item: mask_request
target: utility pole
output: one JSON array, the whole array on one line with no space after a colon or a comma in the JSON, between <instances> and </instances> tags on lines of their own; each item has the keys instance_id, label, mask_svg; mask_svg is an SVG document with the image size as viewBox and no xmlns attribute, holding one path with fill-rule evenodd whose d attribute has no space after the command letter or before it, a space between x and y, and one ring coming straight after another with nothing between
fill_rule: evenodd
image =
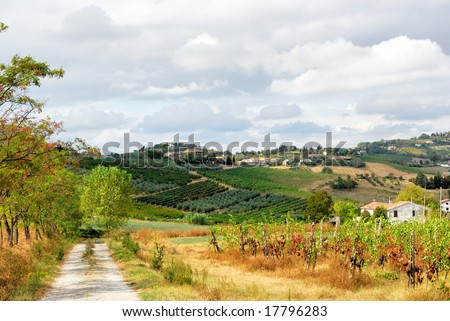
<instances>
[{"instance_id":1,"label":"utility pole","mask_svg":"<svg viewBox=\"0 0 450 321\"><path fill-rule=\"evenodd\" d=\"M424 216L425 216L426 206L426 198L427 184L425 184L424 199L423 215Z\"/></svg>"}]
</instances>

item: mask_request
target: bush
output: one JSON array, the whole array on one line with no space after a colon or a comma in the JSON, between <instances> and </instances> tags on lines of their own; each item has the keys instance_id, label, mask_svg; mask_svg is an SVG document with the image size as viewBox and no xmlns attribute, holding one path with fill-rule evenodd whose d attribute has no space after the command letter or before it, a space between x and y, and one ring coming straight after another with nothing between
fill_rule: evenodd
<instances>
[{"instance_id":1,"label":"bush","mask_svg":"<svg viewBox=\"0 0 450 321\"><path fill-rule=\"evenodd\" d=\"M168 280L171 283L180 285L187 284L191 285L193 282L193 272L191 266L187 264L180 260L176 260L172 259L170 265L164 269L164 278Z\"/></svg>"},{"instance_id":2,"label":"bush","mask_svg":"<svg viewBox=\"0 0 450 321\"><path fill-rule=\"evenodd\" d=\"M350 176L348 176L346 180L345 180L340 177L338 177L338 179L329 183L333 189L351 189L355 188L358 184L358 183L350 178Z\"/></svg>"},{"instance_id":3,"label":"bush","mask_svg":"<svg viewBox=\"0 0 450 321\"><path fill-rule=\"evenodd\" d=\"M321 172L325 174L332 174L333 172L332 168L328 167L324 167Z\"/></svg>"},{"instance_id":4,"label":"bush","mask_svg":"<svg viewBox=\"0 0 450 321\"><path fill-rule=\"evenodd\" d=\"M90 226L86 228L81 228L79 229L79 233L80 237L85 238L100 238L104 235L104 231L99 229L94 229L94 228Z\"/></svg>"},{"instance_id":5,"label":"bush","mask_svg":"<svg viewBox=\"0 0 450 321\"><path fill-rule=\"evenodd\" d=\"M122 242L122 246L130 251L131 253L136 254L137 254L140 249L139 244L136 242L132 241L130 234L129 233L123 238Z\"/></svg>"},{"instance_id":6,"label":"bush","mask_svg":"<svg viewBox=\"0 0 450 321\"><path fill-rule=\"evenodd\" d=\"M58 261L62 261L64 257L65 253L64 248L61 244L57 249L56 252L56 260Z\"/></svg>"},{"instance_id":7,"label":"bush","mask_svg":"<svg viewBox=\"0 0 450 321\"><path fill-rule=\"evenodd\" d=\"M14 290L27 279L31 271L32 266L32 262L31 257L24 254L25 253L14 252L9 249L3 249L0 253L0 301L11 300Z\"/></svg>"},{"instance_id":8,"label":"bush","mask_svg":"<svg viewBox=\"0 0 450 321\"><path fill-rule=\"evenodd\" d=\"M206 225L207 223L207 216L203 214L190 214L185 216L187 222L191 224L202 225Z\"/></svg>"},{"instance_id":9,"label":"bush","mask_svg":"<svg viewBox=\"0 0 450 321\"><path fill-rule=\"evenodd\" d=\"M161 270L163 265L163 260L165 252L165 247L164 245L157 242L155 242L155 249L153 253L152 264L152 268L156 270Z\"/></svg>"}]
</instances>

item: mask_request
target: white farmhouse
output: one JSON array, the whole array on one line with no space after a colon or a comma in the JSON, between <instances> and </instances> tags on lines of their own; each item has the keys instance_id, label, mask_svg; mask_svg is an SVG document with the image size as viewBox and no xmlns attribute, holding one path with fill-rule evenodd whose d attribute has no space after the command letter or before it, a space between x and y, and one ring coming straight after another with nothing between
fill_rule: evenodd
<instances>
[{"instance_id":1,"label":"white farmhouse","mask_svg":"<svg viewBox=\"0 0 450 321\"><path fill-rule=\"evenodd\" d=\"M450 199L445 199L441 201L441 206L442 212L449 213L450 213Z\"/></svg>"},{"instance_id":2,"label":"white farmhouse","mask_svg":"<svg viewBox=\"0 0 450 321\"><path fill-rule=\"evenodd\" d=\"M402 222L420 216L424 213L425 207L421 205L416 204L412 202L401 201L399 202L393 203L373 202L362 207L361 208L361 213L365 211L369 212L370 215L373 215L375 209L380 206L387 209L387 214L389 221L393 221Z\"/></svg>"}]
</instances>

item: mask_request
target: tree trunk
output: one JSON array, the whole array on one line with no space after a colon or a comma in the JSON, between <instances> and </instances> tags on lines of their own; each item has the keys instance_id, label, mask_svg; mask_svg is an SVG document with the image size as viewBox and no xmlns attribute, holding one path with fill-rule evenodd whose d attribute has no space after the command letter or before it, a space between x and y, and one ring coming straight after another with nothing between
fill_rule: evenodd
<instances>
[{"instance_id":1,"label":"tree trunk","mask_svg":"<svg viewBox=\"0 0 450 321\"><path fill-rule=\"evenodd\" d=\"M267 242L267 238L264 226L264 223L261 223L262 234L263 238L264 246L264 253L265 257L268 257L269 255L269 247Z\"/></svg>"},{"instance_id":2,"label":"tree trunk","mask_svg":"<svg viewBox=\"0 0 450 321\"><path fill-rule=\"evenodd\" d=\"M18 245L19 241L19 230L18 225L19 224L15 223L14 234L14 244L17 245Z\"/></svg>"},{"instance_id":3,"label":"tree trunk","mask_svg":"<svg viewBox=\"0 0 450 321\"><path fill-rule=\"evenodd\" d=\"M24 227L24 231L25 237L27 241L30 241L31 237L29 225L25 225Z\"/></svg>"},{"instance_id":4,"label":"tree trunk","mask_svg":"<svg viewBox=\"0 0 450 321\"><path fill-rule=\"evenodd\" d=\"M7 233L7 241L9 246L12 247L13 247L13 232L11 226L8 221L9 220L5 219L5 226Z\"/></svg>"},{"instance_id":5,"label":"tree trunk","mask_svg":"<svg viewBox=\"0 0 450 321\"><path fill-rule=\"evenodd\" d=\"M0 250L2 250L3 246L3 224L1 220L0 221Z\"/></svg>"},{"instance_id":6,"label":"tree trunk","mask_svg":"<svg viewBox=\"0 0 450 321\"><path fill-rule=\"evenodd\" d=\"M240 228L240 243L241 251L242 255L245 255L245 241L242 225L241 223Z\"/></svg>"},{"instance_id":7,"label":"tree trunk","mask_svg":"<svg viewBox=\"0 0 450 321\"><path fill-rule=\"evenodd\" d=\"M42 237L38 227L36 227L35 230L35 235L36 241L38 241L42 239Z\"/></svg>"},{"instance_id":8,"label":"tree trunk","mask_svg":"<svg viewBox=\"0 0 450 321\"><path fill-rule=\"evenodd\" d=\"M416 284L415 279L415 273L416 269L415 264L415 238L414 231L412 231L410 237L410 245L411 249L410 250L410 264L408 272L407 270L408 280L408 286L414 288Z\"/></svg>"}]
</instances>

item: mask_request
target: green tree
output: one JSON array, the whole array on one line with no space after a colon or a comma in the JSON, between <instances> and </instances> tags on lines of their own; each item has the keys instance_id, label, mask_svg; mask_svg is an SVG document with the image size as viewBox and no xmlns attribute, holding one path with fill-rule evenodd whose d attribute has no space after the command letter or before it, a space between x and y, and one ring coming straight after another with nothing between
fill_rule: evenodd
<instances>
[{"instance_id":1,"label":"green tree","mask_svg":"<svg viewBox=\"0 0 450 321\"><path fill-rule=\"evenodd\" d=\"M425 173L419 172L416 177L414 183L415 181L415 184L423 188L425 188L427 185L427 177L423 174Z\"/></svg>"},{"instance_id":2,"label":"green tree","mask_svg":"<svg viewBox=\"0 0 450 321\"><path fill-rule=\"evenodd\" d=\"M360 216L363 221L366 221L370 219L371 217L370 213L366 210L364 210L361 214Z\"/></svg>"},{"instance_id":3,"label":"green tree","mask_svg":"<svg viewBox=\"0 0 450 321\"><path fill-rule=\"evenodd\" d=\"M411 201L411 200L415 203L420 205L424 203L424 195L426 198L426 206L435 208L437 205L437 201L436 201L433 193L426 191L422 188L414 185L410 185L410 186L403 188L399 193L394 201L396 202L403 201Z\"/></svg>"},{"instance_id":4,"label":"green tree","mask_svg":"<svg viewBox=\"0 0 450 321\"><path fill-rule=\"evenodd\" d=\"M120 227L125 223L128 216L128 211L131 205L131 175L124 170L114 167L109 167L97 166L90 174L84 177L80 197L80 207L81 211L84 215L85 222L89 224L95 224L109 232Z\"/></svg>"},{"instance_id":5,"label":"green tree","mask_svg":"<svg viewBox=\"0 0 450 321\"><path fill-rule=\"evenodd\" d=\"M386 208L382 206L377 206L379 207L376 207L373 213L372 218L373 219L381 218L385 219L389 218L387 216L387 210Z\"/></svg>"},{"instance_id":6,"label":"green tree","mask_svg":"<svg viewBox=\"0 0 450 321\"><path fill-rule=\"evenodd\" d=\"M340 220L342 223L348 220L350 220L354 219L360 214L360 210L354 203L342 201L340 201L335 203L333 207L335 215L340 217Z\"/></svg>"},{"instance_id":7,"label":"green tree","mask_svg":"<svg viewBox=\"0 0 450 321\"><path fill-rule=\"evenodd\" d=\"M331 216L333 212L333 206L334 204L332 198L324 191L318 191L311 196L308 200L307 207L305 211L305 215L308 220L314 222L318 222L322 220Z\"/></svg>"},{"instance_id":8,"label":"green tree","mask_svg":"<svg viewBox=\"0 0 450 321\"><path fill-rule=\"evenodd\" d=\"M60 124L53 122L48 118L42 119L38 117L42 110L44 103L29 96L29 92L32 87L39 87L43 78L61 78L65 72L61 69L51 69L47 63L35 61L31 56L21 57L15 54L9 63L0 63L0 221L3 221L7 231L9 244L18 243L18 228L21 220L26 230L34 218L30 213L34 210L34 193L40 178L53 175L54 171L62 166L60 160L65 154L55 148L57 144L49 142L51 137L59 133L62 129ZM0 22L0 32L7 30L7 26ZM13 233L16 237L13 243Z\"/></svg>"}]
</instances>

